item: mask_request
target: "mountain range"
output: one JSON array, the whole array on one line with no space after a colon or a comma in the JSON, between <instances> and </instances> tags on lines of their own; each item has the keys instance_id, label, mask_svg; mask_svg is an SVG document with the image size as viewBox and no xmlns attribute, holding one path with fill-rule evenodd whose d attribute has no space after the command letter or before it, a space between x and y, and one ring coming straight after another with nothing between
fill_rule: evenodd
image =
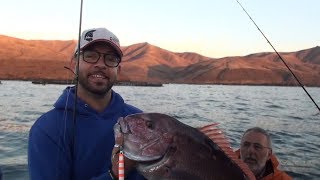
<instances>
[{"instance_id":1,"label":"mountain range","mask_svg":"<svg viewBox=\"0 0 320 180\"><path fill-rule=\"evenodd\" d=\"M119 80L124 81L154 82L161 83L214 84L260 85L273 85L294 86L299 85L291 73L275 52L264 52L252 54L244 56L237 56L218 58L206 57L196 53L190 52L179 53L166 50L145 42L121 47L124 53L121 64L122 68ZM69 67L70 60L76 45L76 40L26 40L8 36L0 35L0 65L1 69L0 74L0 79L13 80L71 80L73 77L73 73L64 67ZM316 86L320 87L320 46L310 48L294 52L280 52L281 56L292 71L303 85L308 86Z\"/></svg>"}]
</instances>

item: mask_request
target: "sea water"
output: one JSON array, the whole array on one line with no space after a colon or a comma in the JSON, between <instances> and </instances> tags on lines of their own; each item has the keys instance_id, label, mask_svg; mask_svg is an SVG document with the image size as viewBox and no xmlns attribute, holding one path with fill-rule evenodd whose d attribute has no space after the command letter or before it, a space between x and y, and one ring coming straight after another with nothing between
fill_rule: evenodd
<instances>
[{"instance_id":1,"label":"sea water","mask_svg":"<svg viewBox=\"0 0 320 180\"><path fill-rule=\"evenodd\" d=\"M200 85L165 84L161 87L115 86L114 90L122 95L126 102L138 107L146 112L156 112L168 114L193 127L200 127L215 122L220 123L219 126L230 140L234 149L239 148L239 144L242 133L247 129L256 126L262 127L271 133L273 145L273 151L279 159L282 169L296 179L316 179L320 177L320 115L319 111L301 87L259 86ZM3 174L3 179L28 179L27 157L28 135L30 127L39 116L53 107L53 104L67 85L39 85L26 81L3 81L0 85L0 164ZM311 96L319 106L320 102L320 88L306 88Z\"/></svg>"}]
</instances>

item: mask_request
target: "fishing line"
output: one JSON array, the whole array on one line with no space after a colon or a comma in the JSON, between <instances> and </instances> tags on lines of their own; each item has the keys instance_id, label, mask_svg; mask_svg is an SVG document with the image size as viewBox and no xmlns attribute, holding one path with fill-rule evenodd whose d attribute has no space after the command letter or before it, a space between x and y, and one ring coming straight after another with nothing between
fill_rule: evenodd
<instances>
[{"instance_id":1,"label":"fishing line","mask_svg":"<svg viewBox=\"0 0 320 180\"><path fill-rule=\"evenodd\" d=\"M238 0L236 0L243 10L254 24L257 28L259 31L267 41L270 45L281 60L287 68L291 73L295 79L299 84L312 101L319 111L320 113L320 109L316 102L314 100L308 92L304 87L304 86L299 80L294 73L290 68L282 57L277 51L268 39L261 30L255 22L248 13L242 5Z\"/></svg>"},{"instance_id":2,"label":"fishing line","mask_svg":"<svg viewBox=\"0 0 320 180\"><path fill-rule=\"evenodd\" d=\"M64 68L70 71L75 75L77 74L70 68L66 66L64 66Z\"/></svg>"}]
</instances>

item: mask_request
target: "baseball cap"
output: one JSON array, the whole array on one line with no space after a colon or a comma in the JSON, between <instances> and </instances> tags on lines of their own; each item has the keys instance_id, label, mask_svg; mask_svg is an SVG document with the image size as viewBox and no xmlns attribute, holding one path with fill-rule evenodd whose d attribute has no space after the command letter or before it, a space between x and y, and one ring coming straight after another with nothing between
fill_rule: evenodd
<instances>
[{"instance_id":1,"label":"baseball cap","mask_svg":"<svg viewBox=\"0 0 320 180\"><path fill-rule=\"evenodd\" d=\"M96 42L105 42L112 46L117 52L120 56L120 59L123 55L123 54L120 47L120 43L119 40L112 32L105 28L91 28L93 29L88 29L83 31L80 40L80 50L81 50L90 45ZM75 49L75 53L77 53L78 45L77 45Z\"/></svg>"}]
</instances>

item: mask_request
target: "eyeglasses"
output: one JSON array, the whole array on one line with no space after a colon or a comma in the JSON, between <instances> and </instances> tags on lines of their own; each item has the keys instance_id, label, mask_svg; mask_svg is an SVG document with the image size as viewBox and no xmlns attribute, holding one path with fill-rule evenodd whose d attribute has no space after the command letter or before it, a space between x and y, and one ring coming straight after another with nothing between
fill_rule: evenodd
<instances>
[{"instance_id":1,"label":"eyeglasses","mask_svg":"<svg viewBox=\"0 0 320 180\"><path fill-rule=\"evenodd\" d=\"M88 50L84 51L80 51L80 52L83 56L83 60L88 63L95 64L93 63L97 63L101 56L102 54L103 56L105 65L109 67L117 67L121 61L120 57L116 55L110 54L101 53L96 51L91 50Z\"/></svg>"},{"instance_id":2,"label":"eyeglasses","mask_svg":"<svg viewBox=\"0 0 320 180\"><path fill-rule=\"evenodd\" d=\"M244 149L249 149L252 143L254 149L257 151L261 151L265 148L270 149L272 148L268 147L262 145L258 143L244 142L241 144L241 148Z\"/></svg>"}]
</instances>

